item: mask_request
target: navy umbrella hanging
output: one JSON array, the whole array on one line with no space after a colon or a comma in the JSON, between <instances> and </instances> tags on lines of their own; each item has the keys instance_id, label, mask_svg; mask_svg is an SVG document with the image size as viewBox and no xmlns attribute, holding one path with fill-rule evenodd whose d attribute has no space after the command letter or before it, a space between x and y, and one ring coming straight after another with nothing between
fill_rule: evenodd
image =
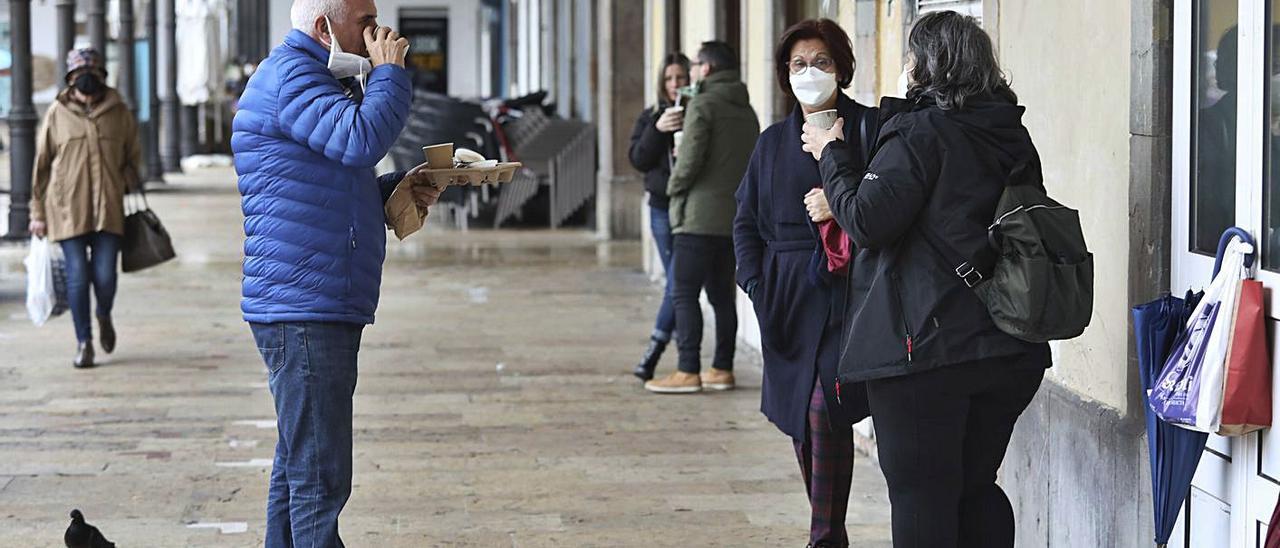
<instances>
[{"instance_id":1,"label":"navy umbrella hanging","mask_svg":"<svg viewBox=\"0 0 1280 548\"><path fill-rule=\"evenodd\" d=\"M1143 399L1150 457L1155 535L1155 543L1162 546L1167 544L1171 534L1207 440L1207 434L1184 429L1167 423L1156 417L1146 398L1160 373L1174 343L1183 332L1200 295L1188 294L1186 299L1167 295L1152 302L1134 307L1133 312L1137 359L1143 387Z\"/></svg>"},{"instance_id":2,"label":"navy umbrella hanging","mask_svg":"<svg viewBox=\"0 0 1280 548\"><path fill-rule=\"evenodd\" d=\"M1180 510L1188 494L1191 482L1207 441L1208 434L1181 428L1160 420L1151 409L1147 397L1162 370L1175 342L1184 334L1188 321L1202 295L1188 292L1185 299L1167 295L1154 301L1133 308L1133 315L1137 358L1142 384L1151 469L1155 535L1156 545L1167 545ZM1226 247L1234 236L1252 244L1253 238L1242 229L1233 227L1225 232L1220 241L1213 276L1218 274ZM1246 266L1252 263L1252 257L1246 257Z\"/></svg>"}]
</instances>

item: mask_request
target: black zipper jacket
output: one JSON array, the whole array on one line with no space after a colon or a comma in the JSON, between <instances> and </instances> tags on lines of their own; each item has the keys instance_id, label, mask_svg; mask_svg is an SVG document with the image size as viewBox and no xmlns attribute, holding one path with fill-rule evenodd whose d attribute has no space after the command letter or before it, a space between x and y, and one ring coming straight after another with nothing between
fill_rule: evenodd
<instances>
[{"instance_id":1,"label":"black zipper jacket","mask_svg":"<svg viewBox=\"0 0 1280 548\"><path fill-rule=\"evenodd\" d=\"M881 108L881 127L868 171L856 170L858 152L839 140L827 146L819 165L832 214L858 249L848 281L847 332L839 370L839 380L846 383L906 375L935 368L1004 357L1045 367L1049 365L1048 345L1027 343L1003 333L994 325L985 306L945 256L974 257L979 272L989 272L993 259L986 235L1005 184L1015 166L1029 163L1034 184L1043 186L1037 152L1021 120L1024 108L994 97L975 98L962 110L945 111L924 100L886 99Z\"/></svg>"},{"instance_id":2,"label":"black zipper jacket","mask_svg":"<svg viewBox=\"0 0 1280 548\"><path fill-rule=\"evenodd\" d=\"M634 126L630 141L629 158L634 168L643 173L645 189L649 194L649 206L659 209L669 209L669 198L667 192L667 185L671 172L671 154L674 139L672 134L659 131L655 124L667 106L660 105L643 110Z\"/></svg>"}]
</instances>

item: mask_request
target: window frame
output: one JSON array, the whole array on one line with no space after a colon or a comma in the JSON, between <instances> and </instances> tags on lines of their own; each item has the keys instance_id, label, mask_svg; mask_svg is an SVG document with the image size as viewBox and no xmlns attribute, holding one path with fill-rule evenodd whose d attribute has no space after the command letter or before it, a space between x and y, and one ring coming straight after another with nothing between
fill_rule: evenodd
<instances>
[{"instance_id":1,"label":"window frame","mask_svg":"<svg viewBox=\"0 0 1280 548\"><path fill-rule=\"evenodd\" d=\"M1249 231L1259 243L1255 277L1268 288L1280 288L1280 272L1260 268L1265 262L1265 221L1263 204L1269 131L1266 121L1269 103L1266 99L1270 79L1267 54L1270 2L1239 1L1237 89L1238 93L1236 161L1235 224ZM1197 62L1194 35L1188 34L1175 40L1174 67L1172 160L1171 239L1173 254L1171 265L1171 291L1176 294L1207 286L1212 276L1214 258L1191 251L1191 188L1194 162L1193 137ZM1197 33L1195 9L1200 5L1199 1L1183 0L1175 10L1176 28L1191 28L1190 33ZM1270 291L1268 317L1280 320L1280 291Z\"/></svg>"}]
</instances>

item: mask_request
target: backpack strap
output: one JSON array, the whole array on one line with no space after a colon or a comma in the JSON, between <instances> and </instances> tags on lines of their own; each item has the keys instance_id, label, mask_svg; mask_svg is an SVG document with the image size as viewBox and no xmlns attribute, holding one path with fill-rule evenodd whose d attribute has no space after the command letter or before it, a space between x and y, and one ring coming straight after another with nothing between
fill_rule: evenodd
<instances>
[{"instance_id":1,"label":"backpack strap","mask_svg":"<svg viewBox=\"0 0 1280 548\"><path fill-rule=\"evenodd\" d=\"M864 169L868 168L874 151L875 143L875 139L878 135L879 129L879 123L878 118L879 112L879 108L875 107L868 107L863 109L860 119L860 136L862 147L864 165ZM875 134L873 135L868 119L874 114L876 118L876 123Z\"/></svg>"},{"instance_id":2,"label":"backpack strap","mask_svg":"<svg viewBox=\"0 0 1280 548\"><path fill-rule=\"evenodd\" d=\"M967 259L947 243L931 228L920 224L920 231L929 247L950 265L955 265L951 272L965 282L968 287L973 288L985 281L988 274L984 274L980 269L980 265L986 265L990 269L990 264L994 262L994 250L989 248L984 249L978 256L972 259Z\"/></svg>"},{"instance_id":3,"label":"backpack strap","mask_svg":"<svg viewBox=\"0 0 1280 548\"><path fill-rule=\"evenodd\" d=\"M948 244L930 227L922 224L920 230L929 246L950 265L955 265L952 272L971 288L975 287L985 281L990 272L984 273L982 269L992 269L999 255L1000 243L998 235L998 220L988 228L987 240L989 245L980 250L975 256L966 258ZM1015 165L1006 179L1004 188L1027 184L1034 173L1031 169L1034 161L1028 160Z\"/></svg>"},{"instance_id":4,"label":"backpack strap","mask_svg":"<svg viewBox=\"0 0 1280 548\"><path fill-rule=\"evenodd\" d=\"M1034 173L1032 167L1039 159L1034 160L1026 160L1018 163L1012 168L1008 177L1006 178L1005 187L1019 186L1026 184L1031 184Z\"/></svg>"}]
</instances>

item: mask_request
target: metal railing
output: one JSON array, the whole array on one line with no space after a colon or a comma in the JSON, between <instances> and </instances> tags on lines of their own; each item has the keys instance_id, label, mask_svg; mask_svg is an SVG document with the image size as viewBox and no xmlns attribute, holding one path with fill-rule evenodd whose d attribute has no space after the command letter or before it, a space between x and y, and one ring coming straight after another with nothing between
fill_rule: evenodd
<instances>
[{"instance_id":1,"label":"metal railing","mask_svg":"<svg viewBox=\"0 0 1280 548\"><path fill-rule=\"evenodd\" d=\"M511 124L507 131L516 159L525 165L512 183L505 185L499 198L499 208L494 220L495 228L519 216L524 207L536 197L542 185L548 188L548 217L551 228L558 228L595 195L596 139L594 126L580 121L550 118L537 109L531 109L519 120Z\"/></svg>"}]
</instances>

